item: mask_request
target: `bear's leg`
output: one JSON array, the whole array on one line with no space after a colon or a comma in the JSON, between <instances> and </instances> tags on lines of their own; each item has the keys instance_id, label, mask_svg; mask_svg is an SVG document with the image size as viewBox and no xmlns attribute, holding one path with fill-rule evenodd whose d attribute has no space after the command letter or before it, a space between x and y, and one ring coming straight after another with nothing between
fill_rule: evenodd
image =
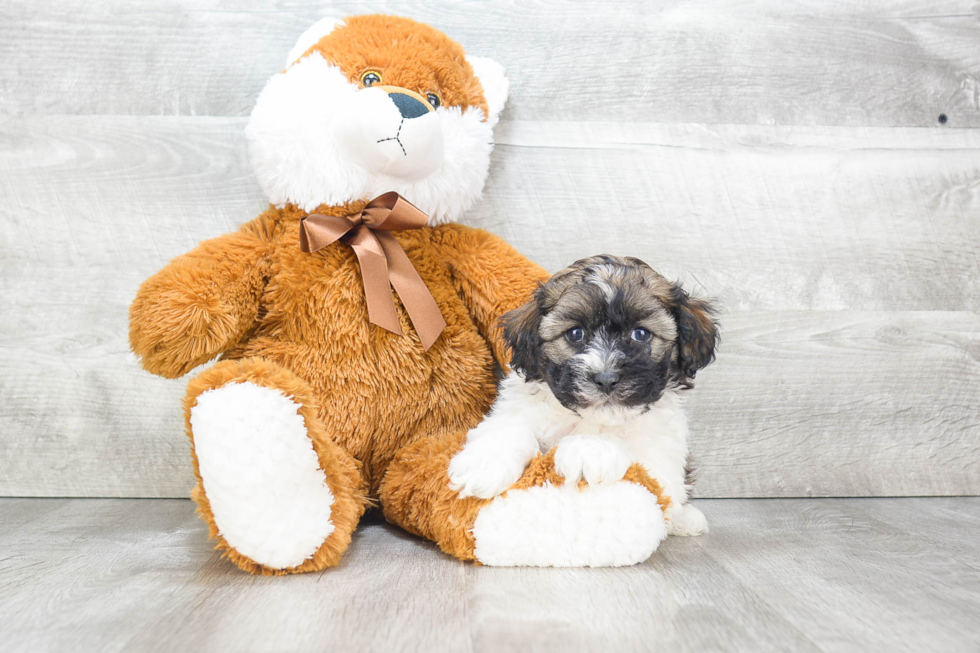
<instances>
[{"instance_id":1,"label":"bear's leg","mask_svg":"<svg viewBox=\"0 0 980 653\"><path fill-rule=\"evenodd\" d=\"M358 462L328 437L317 415L312 391L304 381L282 366L257 358L220 362L190 382L185 402L185 415L197 485L192 495L220 550L246 572L268 574L293 573L320 570L338 563L365 508L364 481Z\"/></svg>"},{"instance_id":2,"label":"bear's leg","mask_svg":"<svg viewBox=\"0 0 980 653\"><path fill-rule=\"evenodd\" d=\"M566 484L554 468L554 452L534 458L519 481L503 494L492 499L461 498L449 488L448 463L464 444L466 432L442 437L423 438L403 448L388 469L379 494L386 519L412 532L435 541L443 551L460 559L495 566L625 566L645 561L667 535L663 512L670 503L657 482L647 475L641 465L633 464L622 481L594 487Z\"/></svg>"}]
</instances>

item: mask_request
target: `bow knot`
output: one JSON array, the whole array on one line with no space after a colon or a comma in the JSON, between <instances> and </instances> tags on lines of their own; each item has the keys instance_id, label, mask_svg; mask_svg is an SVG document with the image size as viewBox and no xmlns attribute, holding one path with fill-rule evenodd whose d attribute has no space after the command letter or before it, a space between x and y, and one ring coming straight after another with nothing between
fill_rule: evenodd
<instances>
[{"instance_id":1,"label":"bow knot","mask_svg":"<svg viewBox=\"0 0 980 653\"><path fill-rule=\"evenodd\" d=\"M360 266L370 322L399 335L403 334L391 292L392 286L400 297L425 349L429 349L446 327L446 323L433 297L399 243L390 232L394 231L421 228L427 223L428 216L395 192L388 192L370 201L360 212L347 216L332 216L312 214L302 218L300 226L300 246L303 252L312 253L340 239L353 248Z\"/></svg>"}]
</instances>

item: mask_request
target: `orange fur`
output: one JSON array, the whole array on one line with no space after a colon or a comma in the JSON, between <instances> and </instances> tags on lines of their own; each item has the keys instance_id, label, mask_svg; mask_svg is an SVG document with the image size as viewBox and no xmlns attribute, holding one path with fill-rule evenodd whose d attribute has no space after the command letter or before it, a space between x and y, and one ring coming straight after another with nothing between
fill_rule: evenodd
<instances>
[{"instance_id":1,"label":"orange fur","mask_svg":"<svg viewBox=\"0 0 980 653\"><path fill-rule=\"evenodd\" d=\"M489 113L482 87L476 78L461 46L436 29L408 18L385 15L363 15L345 18L345 28L335 30L323 38L304 55L317 51L328 61L338 66L351 82L359 83L362 73L371 70L381 74L383 84L402 87L416 92L423 96L430 92L439 93L444 106L480 107L486 117Z\"/></svg>"},{"instance_id":2,"label":"orange fur","mask_svg":"<svg viewBox=\"0 0 980 653\"><path fill-rule=\"evenodd\" d=\"M147 370L174 377L223 352L223 361L190 383L186 407L188 414L200 392L245 379L282 391L299 403L335 497L348 496L354 507L342 511L349 524L340 526L312 560L288 572L318 569L335 564L348 541L367 497L375 499L389 465L401 448L424 436L465 431L480 421L495 396L494 355L502 364L505 348L497 323L501 314L522 304L547 273L488 232L453 224L394 233L442 310L448 326L434 346L425 353L397 295L396 302L405 336L390 333L368 322L358 264L350 247L339 241L313 254L302 253L297 243L301 211L291 206L270 209L237 232L208 241L164 268L141 286L131 311L131 343ZM193 494L202 515L227 556L246 571L272 573L235 552L218 534L201 483ZM317 212L351 213L360 203L339 207L318 207ZM345 470L353 464L360 472L355 476Z\"/></svg>"},{"instance_id":3,"label":"orange fur","mask_svg":"<svg viewBox=\"0 0 980 653\"><path fill-rule=\"evenodd\" d=\"M176 378L223 352L242 338L256 319L262 288L269 275L269 242L253 228L206 241L193 251L178 258L143 284L130 308L130 345L146 370L168 378Z\"/></svg>"},{"instance_id":4,"label":"orange fur","mask_svg":"<svg viewBox=\"0 0 980 653\"><path fill-rule=\"evenodd\" d=\"M393 233L431 292L446 321L447 327L429 351L424 351L399 299L394 296L404 336L369 324L359 265L350 247L340 240L311 255L300 251L298 231L304 212L289 204L283 208L272 207L234 233L210 240L175 260L142 284L130 310L130 345L147 370L173 379L218 356L223 359L189 383L184 408L197 484L192 495L218 549L242 569L252 573L277 574L319 570L338 563L367 504L379 499L388 519L411 531L433 539L447 552L462 559L473 559L472 524L486 500L460 499L448 488L447 465L468 431L479 422L496 395L495 364L505 367L508 357L498 319L524 303L547 274L493 234L453 224ZM309 560L289 569L273 570L237 552L218 531L200 472L189 415L200 394L229 384L247 381L280 391L297 403L334 500L330 513L335 529ZM380 72L384 84L404 87L422 95L437 92L446 106L487 108L485 93L459 45L429 26L393 16L354 16L306 52L318 51L356 83L367 69ZM547 482L561 484L550 454L534 459L515 489ZM360 200L337 206L320 205L314 213L350 215L364 206ZM658 485L634 466L627 476L664 499Z\"/></svg>"},{"instance_id":5,"label":"orange fur","mask_svg":"<svg viewBox=\"0 0 980 653\"><path fill-rule=\"evenodd\" d=\"M238 361L223 361L203 373L190 382L184 403L186 432L191 441L193 468L197 483L191 495L198 505L198 513L208 524L211 538L216 540L216 548L241 568L249 572L273 575L311 571L335 565L346 549L367 502L365 481L359 464L330 438L318 416L313 392L304 381L282 367L260 359L245 359ZM335 528L333 532L310 558L297 567L281 570L271 569L254 561L235 550L219 533L204 488L197 457L194 451L194 438L190 423L191 411L202 393L232 383L247 382L278 390L300 405L299 413L303 418L334 500L331 510L331 519Z\"/></svg>"},{"instance_id":6,"label":"orange fur","mask_svg":"<svg viewBox=\"0 0 980 653\"><path fill-rule=\"evenodd\" d=\"M444 552L462 560L474 560L475 543L472 528L481 509L495 499L480 499L473 497L462 499L449 486L448 468L450 460L465 444L466 432L459 432L448 436L438 436L422 439L403 449L390 467L381 488L381 500L386 519L417 535L433 540ZM538 456L531 461L521 477L505 494L547 484L561 487L565 479L554 469L554 450ZM641 465L634 463L624 477L624 481L641 485L658 497L658 502L664 512L670 504L670 498L664 494L659 483L649 475ZM580 481L580 487L586 487L585 481Z\"/></svg>"}]
</instances>

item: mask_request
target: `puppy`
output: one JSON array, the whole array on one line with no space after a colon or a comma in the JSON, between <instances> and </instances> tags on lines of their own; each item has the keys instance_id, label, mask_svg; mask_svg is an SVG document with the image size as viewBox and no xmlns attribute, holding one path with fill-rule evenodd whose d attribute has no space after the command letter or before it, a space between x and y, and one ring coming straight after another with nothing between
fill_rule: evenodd
<instances>
[{"instance_id":1,"label":"puppy","mask_svg":"<svg viewBox=\"0 0 980 653\"><path fill-rule=\"evenodd\" d=\"M556 446L555 470L574 484L583 479L590 485L618 482L633 462L641 463L672 500L666 514L669 534L699 535L709 530L703 513L687 502L691 483L687 444L688 424L682 406L682 391L692 387L696 372L713 361L718 337L713 307L705 301L693 298L638 259L602 255L578 261L539 287L530 302L504 316L504 336L513 353L512 371L501 383L499 394L488 417L468 434L465 446L452 460L449 467L450 487L464 497L490 498L501 493L518 480L531 458Z\"/></svg>"}]
</instances>

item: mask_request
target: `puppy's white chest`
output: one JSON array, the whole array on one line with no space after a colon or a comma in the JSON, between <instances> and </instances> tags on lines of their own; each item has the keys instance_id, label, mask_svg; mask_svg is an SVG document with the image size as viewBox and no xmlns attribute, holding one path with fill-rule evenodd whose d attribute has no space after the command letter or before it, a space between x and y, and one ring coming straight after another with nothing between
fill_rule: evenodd
<instances>
[{"instance_id":1,"label":"puppy's white chest","mask_svg":"<svg viewBox=\"0 0 980 653\"><path fill-rule=\"evenodd\" d=\"M623 439L626 434L623 424L612 424L576 417L572 419L564 419L558 418L547 428L536 434L541 453L546 453L556 446L565 438L578 435L589 436L600 436L613 440Z\"/></svg>"},{"instance_id":2,"label":"puppy's white chest","mask_svg":"<svg viewBox=\"0 0 980 653\"><path fill-rule=\"evenodd\" d=\"M558 445L561 440L571 435L582 434L577 428L577 423L553 424L554 428L542 430L535 435L538 442L539 448L542 454L546 453Z\"/></svg>"}]
</instances>

